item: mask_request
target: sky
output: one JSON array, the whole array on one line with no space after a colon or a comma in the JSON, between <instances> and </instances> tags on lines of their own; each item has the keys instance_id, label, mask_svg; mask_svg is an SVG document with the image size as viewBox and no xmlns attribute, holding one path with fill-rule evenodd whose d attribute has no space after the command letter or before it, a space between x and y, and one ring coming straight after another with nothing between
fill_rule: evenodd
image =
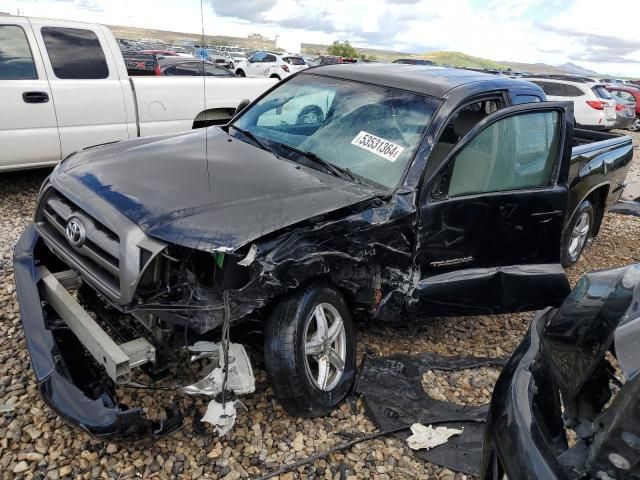
<instances>
[{"instance_id":1,"label":"sky","mask_svg":"<svg viewBox=\"0 0 640 480\"><path fill-rule=\"evenodd\" d=\"M257 33L273 38L277 35L294 37L303 42L329 44L336 40L349 40L354 46L389 49L413 53L422 53L437 50L459 51L472 55L496 60L557 65L570 62L604 74L640 77L640 0L607 3L600 0L203 0L205 34L243 36ZM201 0L0 0L0 11L28 15L196 33L201 31Z\"/></svg>"}]
</instances>

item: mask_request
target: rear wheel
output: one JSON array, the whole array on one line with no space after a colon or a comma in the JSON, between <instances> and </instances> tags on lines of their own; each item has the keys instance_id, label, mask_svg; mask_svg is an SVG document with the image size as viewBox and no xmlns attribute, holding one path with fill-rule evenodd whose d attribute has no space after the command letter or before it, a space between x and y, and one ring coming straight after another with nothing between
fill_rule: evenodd
<instances>
[{"instance_id":1,"label":"rear wheel","mask_svg":"<svg viewBox=\"0 0 640 480\"><path fill-rule=\"evenodd\" d=\"M345 398L351 387L355 374L355 343L350 312L342 295L334 288L326 284L313 284L302 288L280 301L268 319L265 335L265 360L266 370L277 399L291 416L310 417L326 415Z\"/></svg>"},{"instance_id":2,"label":"rear wheel","mask_svg":"<svg viewBox=\"0 0 640 480\"><path fill-rule=\"evenodd\" d=\"M270 78L273 78L278 80L279 81L281 80L280 76L273 74L275 75L271 75Z\"/></svg>"},{"instance_id":3,"label":"rear wheel","mask_svg":"<svg viewBox=\"0 0 640 480\"><path fill-rule=\"evenodd\" d=\"M244 71L240 69L236 71L236 74L241 77L246 77L246 75Z\"/></svg>"},{"instance_id":4,"label":"rear wheel","mask_svg":"<svg viewBox=\"0 0 640 480\"><path fill-rule=\"evenodd\" d=\"M594 216L594 210L590 201L586 200L581 203L569 224L563 233L561 259L563 267L568 267L573 265L577 262L585 247L593 226Z\"/></svg>"},{"instance_id":5,"label":"rear wheel","mask_svg":"<svg viewBox=\"0 0 640 480\"><path fill-rule=\"evenodd\" d=\"M629 128L629 130L634 131L640 131L640 118L636 118L633 123Z\"/></svg>"}]
</instances>

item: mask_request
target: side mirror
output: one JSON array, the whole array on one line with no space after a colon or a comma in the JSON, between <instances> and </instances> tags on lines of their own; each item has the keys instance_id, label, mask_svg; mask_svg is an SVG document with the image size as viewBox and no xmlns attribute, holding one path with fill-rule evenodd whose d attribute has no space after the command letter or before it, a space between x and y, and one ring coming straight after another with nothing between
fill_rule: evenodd
<instances>
[{"instance_id":1,"label":"side mirror","mask_svg":"<svg viewBox=\"0 0 640 480\"><path fill-rule=\"evenodd\" d=\"M237 115L243 111L251 102L250 100L246 99L242 100L241 100L236 109L235 112L234 116Z\"/></svg>"}]
</instances>

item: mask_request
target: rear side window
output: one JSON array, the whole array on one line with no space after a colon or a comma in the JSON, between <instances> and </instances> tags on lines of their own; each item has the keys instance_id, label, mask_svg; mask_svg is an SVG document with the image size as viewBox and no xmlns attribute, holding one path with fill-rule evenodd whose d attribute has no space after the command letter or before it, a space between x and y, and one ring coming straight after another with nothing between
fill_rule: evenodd
<instances>
[{"instance_id":1,"label":"rear side window","mask_svg":"<svg viewBox=\"0 0 640 480\"><path fill-rule=\"evenodd\" d=\"M269 63L276 62L276 57L273 55L268 54L264 57L263 62L264 63Z\"/></svg>"},{"instance_id":2,"label":"rear side window","mask_svg":"<svg viewBox=\"0 0 640 480\"><path fill-rule=\"evenodd\" d=\"M200 70L200 62L191 62L189 63L184 63L175 65L168 68L164 71L165 75L184 76L197 76L201 75Z\"/></svg>"},{"instance_id":3,"label":"rear side window","mask_svg":"<svg viewBox=\"0 0 640 480\"><path fill-rule=\"evenodd\" d=\"M614 91L616 90L609 92L612 94L618 96L618 97L628 101L635 102L636 100L633 94L630 93L625 91Z\"/></svg>"},{"instance_id":4,"label":"rear side window","mask_svg":"<svg viewBox=\"0 0 640 480\"><path fill-rule=\"evenodd\" d=\"M520 104L541 102L542 100L539 96L524 94L520 94L522 95L516 95L515 99L513 103L515 105Z\"/></svg>"},{"instance_id":5,"label":"rear side window","mask_svg":"<svg viewBox=\"0 0 640 480\"><path fill-rule=\"evenodd\" d=\"M481 193L545 187L552 183L557 158L559 153L560 123L561 118L559 112L536 112L511 116L498 121L484 129L459 152L454 161L450 176L448 195L452 197Z\"/></svg>"},{"instance_id":6,"label":"rear side window","mask_svg":"<svg viewBox=\"0 0 640 480\"><path fill-rule=\"evenodd\" d=\"M565 84L564 86L563 84L565 96L570 97L579 97L584 95L584 93L577 87L573 85Z\"/></svg>"},{"instance_id":7,"label":"rear side window","mask_svg":"<svg viewBox=\"0 0 640 480\"><path fill-rule=\"evenodd\" d=\"M213 65L205 64L205 76L230 77L234 77L235 75L227 69Z\"/></svg>"},{"instance_id":8,"label":"rear side window","mask_svg":"<svg viewBox=\"0 0 640 480\"><path fill-rule=\"evenodd\" d=\"M547 96L564 96L564 92L563 85L558 83L548 82L536 81L532 83L534 83L541 87L544 92Z\"/></svg>"},{"instance_id":9,"label":"rear side window","mask_svg":"<svg viewBox=\"0 0 640 480\"><path fill-rule=\"evenodd\" d=\"M282 59L287 63L293 65L304 65L306 64L303 58L299 57L286 57Z\"/></svg>"},{"instance_id":10,"label":"rear side window","mask_svg":"<svg viewBox=\"0 0 640 480\"><path fill-rule=\"evenodd\" d=\"M604 86L597 86L592 88L592 89L598 98L607 100L612 99L612 97L609 92Z\"/></svg>"},{"instance_id":11,"label":"rear side window","mask_svg":"<svg viewBox=\"0 0 640 480\"><path fill-rule=\"evenodd\" d=\"M0 80L13 80L38 79L31 51L24 31L21 27L12 25L2 25L0 28Z\"/></svg>"},{"instance_id":12,"label":"rear side window","mask_svg":"<svg viewBox=\"0 0 640 480\"><path fill-rule=\"evenodd\" d=\"M109 77L109 71L104 53L96 34L92 31L83 29L51 27L43 27L41 32L52 66L55 76L60 79L103 79Z\"/></svg>"}]
</instances>

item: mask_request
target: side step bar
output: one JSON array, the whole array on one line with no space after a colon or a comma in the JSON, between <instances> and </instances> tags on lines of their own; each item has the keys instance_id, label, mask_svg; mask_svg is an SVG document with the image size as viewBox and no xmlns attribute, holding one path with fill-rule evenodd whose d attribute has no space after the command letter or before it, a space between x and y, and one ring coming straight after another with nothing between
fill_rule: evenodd
<instances>
[{"instance_id":1,"label":"side step bar","mask_svg":"<svg viewBox=\"0 0 640 480\"><path fill-rule=\"evenodd\" d=\"M77 337L82 344L100 365L104 367L108 376L118 384L129 382L131 375L131 369L155 360L155 347L144 338L138 338L129 342L119 345L109 336L66 289L64 285L58 280L59 274L54 275L45 267L41 265L40 270L42 281L44 297Z\"/></svg>"}]
</instances>

